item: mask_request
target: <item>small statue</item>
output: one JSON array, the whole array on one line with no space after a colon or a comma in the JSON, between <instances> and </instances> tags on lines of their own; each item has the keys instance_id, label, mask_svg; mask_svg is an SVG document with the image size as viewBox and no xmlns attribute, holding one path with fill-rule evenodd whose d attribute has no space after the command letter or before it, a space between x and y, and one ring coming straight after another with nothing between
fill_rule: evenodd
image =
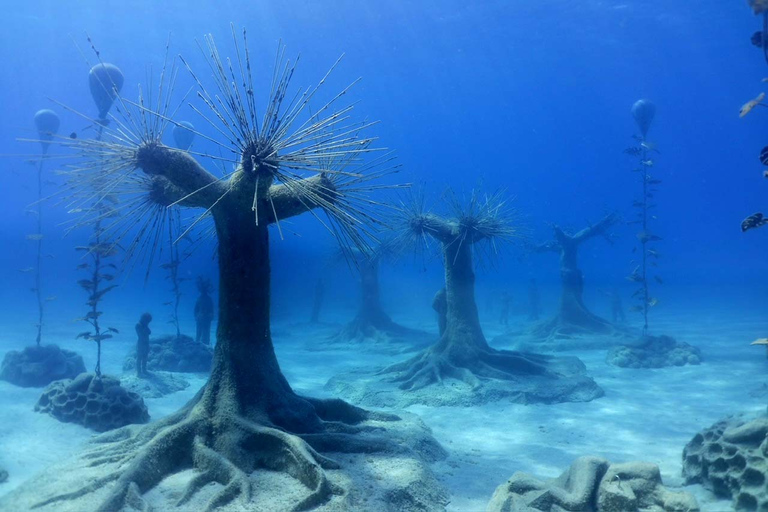
<instances>
[{"instance_id":1,"label":"small statue","mask_svg":"<svg viewBox=\"0 0 768 512\"><path fill-rule=\"evenodd\" d=\"M210 294L213 288L209 279L202 277L198 277L197 282L197 287L200 295L195 304L194 312L196 323L196 341L210 346L210 334L211 324L214 317L214 304Z\"/></svg>"},{"instance_id":2,"label":"small statue","mask_svg":"<svg viewBox=\"0 0 768 512\"><path fill-rule=\"evenodd\" d=\"M504 290L501 295L501 309L500 314L499 323L507 327L509 326L509 317L512 301L512 297L510 293Z\"/></svg>"},{"instance_id":3,"label":"small statue","mask_svg":"<svg viewBox=\"0 0 768 512\"><path fill-rule=\"evenodd\" d=\"M137 341L136 368L137 372L137 376L141 377L147 375L147 361L149 353L149 338L151 331L149 328L149 324L152 320L152 315L149 313L143 313L135 327L138 338Z\"/></svg>"},{"instance_id":4,"label":"small statue","mask_svg":"<svg viewBox=\"0 0 768 512\"><path fill-rule=\"evenodd\" d=\"M529 283L528 293L529 299L529 315L528 319L531 321L535 321L539 319L540 313L540 301L539 292L536 280L532 278Z\"/></svg>"},{"instance_id":5,"label":"small statue","mask_svg":"<svg viewBox=\"0 0 768 512\"><path fill-rule=\"evenodd\" d=\"M438 319L439 333L441 338L446 329L447 319L447 300L446 289L442 287L435 295L433 299L432 308L438 313Z\"/></svg>"},{"instance_id":6,"label":"small statue","mask_svg":"<svg viewBox=\"0 0 768 512\"><path fill-rule=\"evenodd\" d=\"M610 301L611 306L612 318L613 323L626 323L626 317L621 296L617 288L615 287L609 290L603 290L604 295L606 295Z\"/></svg>"}]
</instances>

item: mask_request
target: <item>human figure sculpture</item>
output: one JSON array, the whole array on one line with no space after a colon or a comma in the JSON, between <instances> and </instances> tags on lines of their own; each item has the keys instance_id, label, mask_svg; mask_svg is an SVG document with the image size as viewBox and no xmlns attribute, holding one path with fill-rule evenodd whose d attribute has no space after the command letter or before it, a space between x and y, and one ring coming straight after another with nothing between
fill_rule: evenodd
<instances>
[{"instance_id":1,"label":"human figure sculpture","mask_svg":"<svg viewBox=\"0 0 768 512\"><path fill-rule=\"evenodd\" d=\"M149 352L149 338L151 331L149 328L149 324L152 320L152 315L149 313L143 313L135 327L137 335L137 357L136 364L137 376L141 377L147 375L147 363Z\"/></svg>"}]
</instances>

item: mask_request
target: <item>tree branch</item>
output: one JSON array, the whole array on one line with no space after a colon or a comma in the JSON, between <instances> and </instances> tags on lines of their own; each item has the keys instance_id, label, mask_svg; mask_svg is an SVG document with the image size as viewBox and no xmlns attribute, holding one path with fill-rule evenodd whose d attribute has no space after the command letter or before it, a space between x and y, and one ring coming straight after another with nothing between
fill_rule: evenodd
<instances>
[{"instance_id":1,"label":"tree branch","mask_svg":"<svg viewBox=\"0 0 768 512\"><path fill-rule=\"evenodd\" d=\"M197 207L208 208L227 191L227 183L221 181L207 171L188 153L156 143L150 143L141 146L137 153L137 164L148 176L165 178L166 183L159 179L157 185L166 191L168 197L175 197L174 202L180 199L185 198L182 204L189 207Z\"/></svg>"},{"instance_id":2,"label":"tree branch","mask_svg":"<svg viewBox=\"0 0 768 512\"><path fill-rule=\"evenodd\" d=\"M592 237L605 234L608 228L615 223L618 217L615 213L612 213L607 215L597 223L593 225L583 229L574 235L572 237L574 242L578 244Z\"/></svg>"},{"instance_id":3,"label":"tree branch","mask_svg":"<svg viewBox=\"0 0 768 512\"><path fill-rule=\"evenodd\" d=\"M264 215L265 222L274 223L301 214L322 206L313 196L329 203L334 203L337 193L333 184L327 176L321 174L295 181L289 185L283 184L270 186L268 196L274 206L274 212L269 205Z\"/></svg>"}]
</instances>

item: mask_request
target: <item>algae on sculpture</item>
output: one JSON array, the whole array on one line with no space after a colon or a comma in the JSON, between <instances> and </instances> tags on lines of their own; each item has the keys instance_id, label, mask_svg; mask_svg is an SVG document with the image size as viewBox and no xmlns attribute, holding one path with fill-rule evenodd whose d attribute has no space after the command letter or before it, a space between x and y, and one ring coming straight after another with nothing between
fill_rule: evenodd
<instances>
[{"instance_id":1,"label":"algae on sculpture","mask_svg":"<svg viewBox=\"0 0 768 512\"><path fill-rule=\"evenodd\" d=\"M366 176L351 172L369 150L370 140L357 135L364 126L347 124L351 107L338 107L335 99L306 114L319 86L283 105L294 66L284 61L281 48L268 102L262 116L257 116L253 92L229 81L228 65L220 59L211 35L206 37L209 64L214 71L221 104L210 102L216 118L237 120L223 129L239 157L237 169L223 180L210 174L190 154L162 145L160 136L168 118L164 111L156 115L134 105L152 121L134 127L135 144L116 137L103 143L76 141L69 143L94 160L106 160L105 176L148 180L152 185L151 199L165 205L200 208L213 215L218 241L219 281L219 321L212 373L206 386L182 410L141 429L127 429L99 441L88 467L100 469L98 479L66 492L47 492L35 489L37 506L58 507L62 501L89 499L92 509L111 512L124 506L149 507L145 494L167 477L194 467L199 471L182 492L177 504L190 503L203 488L209 497L208 511L237 500L245 504L254 497L250 473L260 468L288 474L303 484L306 492L291 507L300 511L343 496L343 481L332 481L327 469L342 469L342 465L318 452L364 452L369 459L378 452L399 453L398 461L414 459L410 446L426 447L435 457L443 452L431 437L406 435L390 439L405 422L396 416L366 411L335 399L313 399L296 394L283 375L276 358L270 331L270 227L315 208L323 208L342 239L365 246L364 233L372 220L367 200L356 201L369 190ZM426 477L419 487L426 500L421 509L436 510L445 504L445 496L423 490L439 488ZM329 153L348 155L351 168L345 173L324 165ZM238 69L247 71L237 83L253 84L248 51ZM421 499L405 487L391 500ZM201 98L211 97L198 80ZM222 484L210 493L208 483ZM302 171L313 173L309 178L298 175Z\"/></svg>"}]
</instances>

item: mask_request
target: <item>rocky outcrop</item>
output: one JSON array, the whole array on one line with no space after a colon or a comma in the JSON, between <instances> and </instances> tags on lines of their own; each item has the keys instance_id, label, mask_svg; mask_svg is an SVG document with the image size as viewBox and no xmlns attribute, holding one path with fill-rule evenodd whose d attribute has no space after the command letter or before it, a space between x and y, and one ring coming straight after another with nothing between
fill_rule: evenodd
<instances>
[{"instance_id":1,"label":"rocky outcrop","mask_svg":"<svg viewBox=\"0 0 768 512\"><path fill-rule=\"evenodd\" d=\"M620 464L612 464L607 460L596 457L580 457L559 478L545 481L524 473L515 473L508 481L497 488L487 508L487 512L569 512L573 511L618 512L695 512L700 510L695 499L690 493L669 491L663 485L658 465L646 462L631 462Z\"/></svg>"},{"instance_id":2,"label":"rocky outcrop","mask_svg":"<svg viewBox=\"0 0 768 512\"><path fill-rule=\"evenodd\" d=\"M200 343L185 335L179 336L164 336L150 340L150 350L147 363L148 371L156 370L174 372L182 372L193 373L210 371L212 362L213 350L211 346ZM126 371L136 370L136 354L133 352L126 357L123 368Z\"/></svg>"},{"instance_id":3,"label":"rocky outcrop","mask_svg":"<svg viewBox=\"0 0 768 512\"><path fill-rule=\"evenodd\" d=\"M764 512L768 511L768 414L761 417L750 419L742 417L724 419L695 435L683 450L683 473L687 483L700 483L719 497L732 498L734 510L757 511Z\"/></svg>"},{"instance_id":4,"label":"rocky outcrop","mask_svg":"<svg viewBox=\"0 0 768 512\"><path fill-rule=\"evenodd\" d=\"M86 371L86 369L81 356L72 351L62 349L56 345L50 345L40 346L35 345L26 347L21 351L14 350L7 352L0 367L0 379L22 387L43 387L57 380L73 378Z\"/></svg>"},{"instance_id":5,"label":"rocky outcrop","mask_svg":"<svg viewBox=\"0 0 768 512\"><path fill-rule=\"evenodd\" d=\"M149 421L148 411L141 396L122 387L118 379L106 376L97 377L95 374L85 373L74 379L54 382L46 388L35 407L35 411L49 414L62 422L78 423L99 433L135 423L145 423Z\"/></svg>"},{"instance_id":6,"label":"rocky outcrop","mask_svg":"<svg viewBox=\"0 0 768 512\"><path fill-rule=\"evenodd\" d=\"M633 368L658 368L674 366L697 365L701 363L701 353L699 349L685 342L679 342L670 336L663 335L659 336L648 336L642 340L640 344L636 345L616 347L610 350L607 356L607 362L615 366Z\"/></svg>"}]
</instances>

